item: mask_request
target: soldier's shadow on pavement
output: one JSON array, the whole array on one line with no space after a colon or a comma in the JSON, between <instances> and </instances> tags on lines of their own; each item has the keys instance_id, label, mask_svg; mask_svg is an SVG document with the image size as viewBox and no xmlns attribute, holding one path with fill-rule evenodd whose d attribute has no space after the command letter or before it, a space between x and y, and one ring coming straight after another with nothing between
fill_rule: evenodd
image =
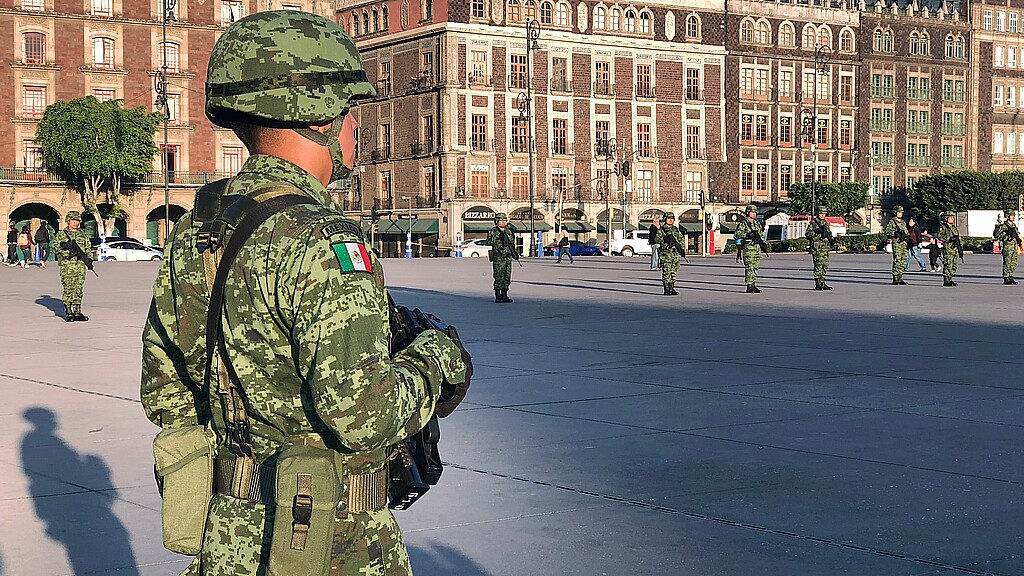
<instances>
[{"instance_id":1,"label":"soldier's shadow on pavement","mask_svg":"<svg viewBox=\"0 0 1024 576\"><path fill-rule=\"evenodd\" d=\"M69 446L57 433L58 424L54 413L49 409L36 406L25 410L22 417L34 427L22 438L20 447L22 467L29 481L29 488L37 515L44 525L46 533L50 538L64 546L73 574L97 574L116 568L120 576L138 576L137 564L127 530L111 509L117 492L110 488L112 484L109 467L96 455L81 455ZM89 505L76 507L86 499Z\"/></svg>"},{"instance_id":2,"label":"soldier's shadow on pavement","mask_svg":"<svg viewBox=\"0 0 1024 576\"><path fill-rule=\"evenodd\" d=\"M54 313L55 316L63 317L64 309L63 301L46 294L39 296L35 301L35 303L46 308Z\"/></svg>"},{"instance_id":3,"label":"soldier's shadow on pavement","mask_svg":"<svg viewBox=\"0 0 1024 576\"><path fill-rule=\"evenodd\" d=\"M428 546L417 546L407 545L410 560L415 576L485 576L489 575L480 565L457 550L449 546L435 542Z\"/></svg>"}]
</instances>

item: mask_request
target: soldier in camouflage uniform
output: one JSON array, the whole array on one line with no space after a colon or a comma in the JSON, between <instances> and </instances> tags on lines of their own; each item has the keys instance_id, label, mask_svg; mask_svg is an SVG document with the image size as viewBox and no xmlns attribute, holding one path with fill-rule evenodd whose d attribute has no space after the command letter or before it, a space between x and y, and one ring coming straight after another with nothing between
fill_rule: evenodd
<instances>
[{"instance_id":1,"label":"soldier in camouflage uniform","mask_svg":"<svg viewBox=\"0 0 1024 576\"><path fill-rule=\"evenodd\" d=\"M830 259L830 251L833 247L834 240L828 223L825 218L827 211L826 206L819 206L817 216L811 220L805 235L809 241L809 250L812 256L814 271L815 290L832 290L832 287L828 286L825 281Z\"/></svg>"},{"instance_id":2,"label":"soldier in camouflage uniform","mask_svg":"<svg viewBox=\"0 0 1024 576\"><path fill-rule=\"evenodd\" d=\"M902 278L906 269L909 253L908 242L910 238L909 230L906 223L902 218L903 214L903 207L898 205L893 208L893 216L884 228L884 232L891 244L893 257L892 272L892 285L908 285Z\"/></svg>"},{"instance_id":3,"label":"soldier in camouflage uniform","mask_svg":"<svg viewBox=\"0 0 1024 576\"><path fill-rule=\"evenodd\" d=\"M936 236L943 243L942 250L942 262L943 286L957 286L953 279L958 267L958 259L962 257L962 240L958 230L954 223L955 213L950 211L940 213L940 229Z\"/></svg>"},{"instance_id":4,"label":"soldier in camouflage uniform","mask_svg":"<svg viewBox=\"0 0 1024 576\"><path fill-rule=\"evenodd\" d=\"M1015 279L1015 274L1022 238L1019 230L1015 223L1016 212L1012 210L1005 210L1004 214L1005 220L995 228L994 236L1000 243L1003 262L1003 276L1004 284L1008 285L1019 284Z\"/></svg>"},{"instance_id":5,"label":"soldier in camouflage uniform","mask_svg":"<svg viewBox=\"0 0 1024 576\"><path fill-rule=\"evenodd\" d=\"M673 212L667 212L663 215L664 223L658 230L652 242L660 246L659 255L661 264L664 295L676 295L680 294L674 288L681 262L681 255L675 245L685 248L686 239L675 224L675 217ZM675 242L670 241L669 237L674 238Z\"/></svg>"},{"instance_id":6,"label":"soldier in camouflage uniform","mask_svg":"<svg viewBox=\"0 0 1024 576\"><path fill-rule=\"evenodd\" d=\"M749 205L743 210L747 218L739 223L733 236L742 256L745 269L745 275L746 293L758 293L763 292L756 286L756 282L761 256L761 244L755 239L759 238L764 242L764 234L763 229L757 218L757 208L753 205Z\"/></svg>"},{"instance_id":7,"label":"soldier in camouflage uniform","mask_svg":"<svg viewBox=\"0 0 1024 576\"><path fill-rule=\"evenodd\" d=\"M440 330L425 330L404 350L389 354L388 297L381 267L364 240L358 225L342 216L325 185L350 174L355 158L355 119L348 114L350 102L376 94L365 75L354 43L337 23L309 13L282 10L257 13L232 24L213 46L208 69L206 111L213 124L233 129L251 153L238 175L229 181L222 197L261 200L278 193L307 195L314 203L291 206L264 221L247 241L230 267L223 300L220 353L214 353L209 388L204 385L207 310L216 262L214 252L201 252L198 217L204 200L197 195L197 207L178 222L168 242L143 336L142 403L149 419L166 430L205 425L216 438L215 478L229 478L228 484L215 481L199 555L184 574L231 576L263 574L282 538L285 551L294 532L277 535L271 526L282 505L268 506L238 471L248 470L253 478L274 467L283 445L314 447L336 466L342 501L327 504L335 521L326 530L328 541L316 541L330 554L323 575L412 574L401 532L386 504L387 485L386 448L421 429L435 411L442 385L466 383L468 363L462 359L459 346ZM290 524L295 508L284 515Z\"/></svg>"},{"instance_id":8,"label":"soldier in camouflage uniform","mask_svg":"<svg viewBox=\"0 0 1024 576\"><path fill-rule=\"evenodd\" d=\"M487 244L492 247L489 253L489 259L492 263L493 283L496 303L510 303L514 301L507 296L511 280L512 270L512 262L515 252L515 245L512 232L508 226L508 219L505 213L501 212L494 215L495 226L490 229L487 236Z\"/></svg>"},{"instance_id":9,"label":"soldier in camouflage uniform","mask_svg":"<svg viewBox=\"0 0 1024 576\"><path fill-rule=\"evenodd\" d=\"M62 299L64 304L66 322L81 321L88 321L89 317L84 315L81 310L83 295L83 287L87 268L80 256L73 255L70 245L75 243L87 257L91 259L92 246L89 237L81 227L81 214L77 211L69 211L65 218L66 227L55 235L54 242L55 247L54 251L60 268L60 276L63 289Z\"/></svg>"}]
</instances>

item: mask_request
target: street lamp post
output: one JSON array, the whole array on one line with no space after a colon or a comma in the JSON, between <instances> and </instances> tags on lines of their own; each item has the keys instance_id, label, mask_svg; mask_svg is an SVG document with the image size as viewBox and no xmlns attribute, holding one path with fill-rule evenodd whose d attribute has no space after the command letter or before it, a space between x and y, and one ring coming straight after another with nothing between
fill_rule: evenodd
<instances>
[{"instance_id":1,"label":"street lamp post","mask_svg":"<svg viewBox=\"0 0 1024 576\"><path fill-rule=\"evenodd\" d=\"M615 138L611 138L603 143L603 154L605 163L604 178L604 193L606 220L606 240L609 252L611 248L610 240L611 232L611 222L612 216L610 208L610 177L611 171L609 165L610 158L617 153L617 143Z\"/></svg>"},{"instance_id":2,"label":"street lamp post","mask_svg":"<svg viewBox=\"0 0 1024 576\"><path fill-rule=\"evenodd\" d=\"M518 93L516 104L519 111L519 117L527 122L528 169L530 212L530 256L537 250L535 220L535 180L533 150L534 146L533 137L533 117L532 109L533 105L532 84L532 52L540 47L537 41L540 34L540 26L538 21L531 19L527 21L526 30L527 73L526 77L527 91Z\"/></svg>"},{"instance_id":3,"label":"street lamp post","mask_svg":"<svg viewBox=\"0 0 1024 576\"><path fill-rule=\"evenodd\" d=\"M156 106L163 112L163 138L162 167L163 171L165 219L164 234L164 246L167 242L170 234L169 187L169 174L168 170L169 154L169 106L167 90L167 21L175 21L174 12L177 0L162 0L162 26L161 65L158 75L157 96Z\"/></svg>"},{"instance_id":4,"label":"street lamp post","mask_svg":"<svg viewBox=\"0 0 1024 576\"><path fill-rule=\"evenodd\" d=\"M816 211L816 183L818 178L816 164L817 159L816 148L817 141L818 109L818 75L826 73L829 62L831 58L831 48L826 45L816 45L814 61L815 65L813 96L814 100L813 105L813 123L810 144L812 159L812 189L811 212Z\"/></svg>"},{"instance_id":5,"label":"street lamp post","mask_svg":"<svg viewBox=\"0 0 1024 576\"><path fill-rule=\"evenodd\" d=\"M412 212L412 196L403 196L402 199L408 202L408 225L406 243L406 249L405 258L412 258L412 232L411 232L413 223Z\"/></svg>"}]
</instances>

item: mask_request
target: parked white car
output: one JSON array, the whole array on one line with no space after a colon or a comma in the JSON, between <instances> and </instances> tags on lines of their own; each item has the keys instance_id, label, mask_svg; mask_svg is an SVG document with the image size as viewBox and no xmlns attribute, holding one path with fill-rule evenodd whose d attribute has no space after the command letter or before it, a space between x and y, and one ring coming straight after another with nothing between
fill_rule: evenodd
<instances>
[{"instance_id":1,"label":"parked white car","mask_svg":"<svg viewBox=\"0 0 1024 576\"><path fill-rule=\"evenodd\" d=\"M650 255L652 252L652 248L649 242L649 231L645 230L636 230L638 231L627 232L624 238L620 238L611 240L610 251L612 255L620 255L628 257L636 255Z\"/></svg>"},{"instance_id":2,"label":"parked white car","mask_svg":"<svg viewBox=\"0 0 1024 576\"><path fill-rule=\"evenodd\" d=\"M487 243L487 239L477 239L467 242L463 247L463 257L476 257L487 256L491 248Z\"/></svg>"},{"instance_id":3,"label":"parked white car","mask_svg":"<svg viewBox=\"0 0 1024 576\"><path fill-rule=\"evenodd\" d=\"M121 240L105 243L101 243L94 247L94 256L96 260L100 260L101 254L105 255L107 261L158 261L162 259L163 253L161 249L148 246L133 240Z\"/></svg>"}]
</instances>

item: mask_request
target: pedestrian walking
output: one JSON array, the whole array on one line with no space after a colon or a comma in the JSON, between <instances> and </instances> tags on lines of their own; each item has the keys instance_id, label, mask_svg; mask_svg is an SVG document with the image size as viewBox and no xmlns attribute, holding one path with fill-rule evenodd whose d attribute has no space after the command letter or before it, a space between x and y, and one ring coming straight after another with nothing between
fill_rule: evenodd
<instances>
[{"instance_id":1,"label":"pedestrian walking","mask_svg":"<svg viewBox=\"0 0 1024 576\"><path fill-rule=\"evenodd\" d=\"M662 248L660 257L664 295L678 295L675 286L682 257L685 252L685 237L675 225L675 214L667 211L664 215L664 223L659 229L654 241Z\"/></svg>"},{"instance_id":2,"label":"pedestrian walking","mask_svg":"<svg viewBox=\"0 0 1024 576\"><path fill-rule=\"evenodd\" d=\"M815 283L815 290L832 290L832 287L828 286L825 281L830 259L830 250L835 249L835 241L826 218L827 207L819 205L817 216L811 220L805 234L809 241L809 250L812 257L813 269L813 275Z\"/></svg>"},{"instance_id":3,"label":"pedestrian walking","mask_svg":"<svg viewBox=\"0 0 1024 576\"><path fill-rule=\"evenodd\" d=\"M32 257L32 248L34 245L34 240L29 226L25 224L17 237L18 253L20 267L27 268L29 262Z\"/></svg>"},{"instance_id":4,"label":"pedestrian walking","mask_svg":"<svg viewBox=\"0 0 1024 576\"><path fill-rule=\"evenodd\" d=\"M5 264L9 266L14 266L18 261L17 251L18 249L18 232L15 221L10 221L9 228L6 239L7 245L7 255Z\"/></svg>"},{"instance_id":5,"label":"pedestrian walking","mask_svg":"<svg viewBox=\"0 0 1024 576\"><path fill-rule=\"evenodd\" d=\"M60 269L60 276L63 289L62 299L64 304L66 322L83 321L88 321L89 317L82 314L81 307L83 296L83 290L87 267L87 262L91 264L91 243L85 231L81 229L81 214L77 211L69 211L65 217L66 227L56 234L54 240L56 246L55 251Z\"/></svg>"},{"instance_id":6,"label":"pedestrian walking","mask_svg":"<svg viewBox=\"0 0 1024 576\"><path fill-rule=\"evenodd\" d=\"M34 238L35 242L39 249L40 267L45 268L45 264L49 257L50 253L50 236L48 227L46 222L44 220L36 231Z\"/></svg>"},{"instance_id":7,"label":"pedestrian walking","mask_svg":"<svg viewBox=\"0 0 1024 576\"><path fill-rule=\"evenodd\" d=\"M734 238L743 260L745 271L744 278L746 286L746 293L759 293L763 291L756 286L762 250L767 252L768 246L764 238L763 227L757 219L757 208L753 205L749 205L744 208L745 219L737 224Z\"/></svg>"},{"instance_id":8,"label":"pedestrian walking","mask_svg":"<svg viewBox=\"0 0 1024 576\"><path fill-rule=\"evenodd\" d=\"M1019 284L1015 279L1015 272L1017 267L1018 255L1022 247L1022 238L1019 230L1015 222L1016 212L1012 210L1005 210L1003 222L997 225L994 231L994 236L1000 243L1003 265L1002 272L1004 284L1008 285Z\"/></svg>"},{"instance_id":9,"label":"pedestrian walking","mask_svg":"<svg viewBox=\"0 0 1024 576\"><path fill-rule=\"evenodd\" d=\"M650 270L655 270L661 267L659 256L659 246L656 241L657 234L661 226L661 218L659 215L655 214L649 229L649 233L648 240L652 250L650 262Z\"/></svg>"},{"instance_id":10,"label":"pedestrian walking","mask_svg":"<svg viewBox=\"0 0 1024 576\"><path fill-rule=\"evenodd\" d=\"M907 226L909 239L907 245L909 253L918 263L920 272L926 272L927 268L922 257L922 250L920 245L923 241L922 230L914 217L908 218ZM910 270L910 260L908 256L905 272Z\"/></svg>"},{"instance_id":11,"label":"pedestrian walking","mask_svg":"<svg viewBox=\"0 0 1024 576\"><path fill-rule=\"evenodd\" d=\"M496 303L510 303L514 301L507 296L511 280L512 268L512 259L519 259L511 231L508 226L508 218L504 212L496 213L494 218L495 224L487 234L487 244L492 247L488 255L492 265L493 285Z\"/></svg>"},{"instance_id":12,"label":"pedestrian walking","mask_svg":"<svg viewBox=\"0 0 1024 576\"><path fill-rule=\"evenodd\" d=\"M327 185L353 173L358 123L348 106L375 95L352 39L332 20L306 12L270 9L238 20L225 30L212 48L206 79L206 112L212 123L235 133L251 154L235 177L207 185L166 242L165 265L160 269L144 331L141 400L148 418L163 429L154 442L163 503L164 541L174 551L198 556L185 573L225 576L268 574L298 575L411 574L411 567L401 531L387 505L389 458L401 453L387 447L421 431L435 413L443 417L467 384L472 367L450 330L426 329L398 351L390 347L389 299L381 266L363 240L360 224L342 216ZM207 328L209 299L220 301ZM237 234L246 240L232 259Z\"/></svg>"},{"instance_id":13,"label":"pedestrian walking","mask_svg":"<svg viewBox=\"0 0 1024 576\"><path fill-rule=\"evenodd\" d=\"M909 233L906 222L902 221L903 207L898 205L893 207L893 216L884 228L884 232L891 246L893 258L892 269L892 285L908 285L902 278L907 264Z\"/></svg>"},{"instance_id":14,"label":"pedestrian walking","mask_svg":"<svg viewBox=\"0 0 1024 576\"><path fill-rule=\"evenodd\" d=\"M563 255L568 257L570 263L574 263L573 257L569 249L570 247L570 241L564 232L557 245L558 247L558 255L556 263L560 265Z\"/></svg>"},{"instance_id":15,"label":"pedestrian walking","mask_svg":"<svg viewBox=\"0 0 1024 576\"><path fill-rule=\"evenodd\" d=\"M958 230L954 223L955 213L950 211L940 213L941 227L937 236L942 242L943 249L942 258L943 286L958 286L953 279L958 267L958 259L963 260L963 251L962 240Z\"/></svg>"},{"instance_id":16,"label":"pedestrian walking","mask_svg":"<svg viewBox=\"0 0 1024 576\"><path fill-rule=\"evenodd\" d=\"M923 236L928 242L927 247L929 256L930 272L938 272L941 266L940 262L941 252L941 247L938 239L928 233L924 233Z\"/></svg>"}]
</instances>

